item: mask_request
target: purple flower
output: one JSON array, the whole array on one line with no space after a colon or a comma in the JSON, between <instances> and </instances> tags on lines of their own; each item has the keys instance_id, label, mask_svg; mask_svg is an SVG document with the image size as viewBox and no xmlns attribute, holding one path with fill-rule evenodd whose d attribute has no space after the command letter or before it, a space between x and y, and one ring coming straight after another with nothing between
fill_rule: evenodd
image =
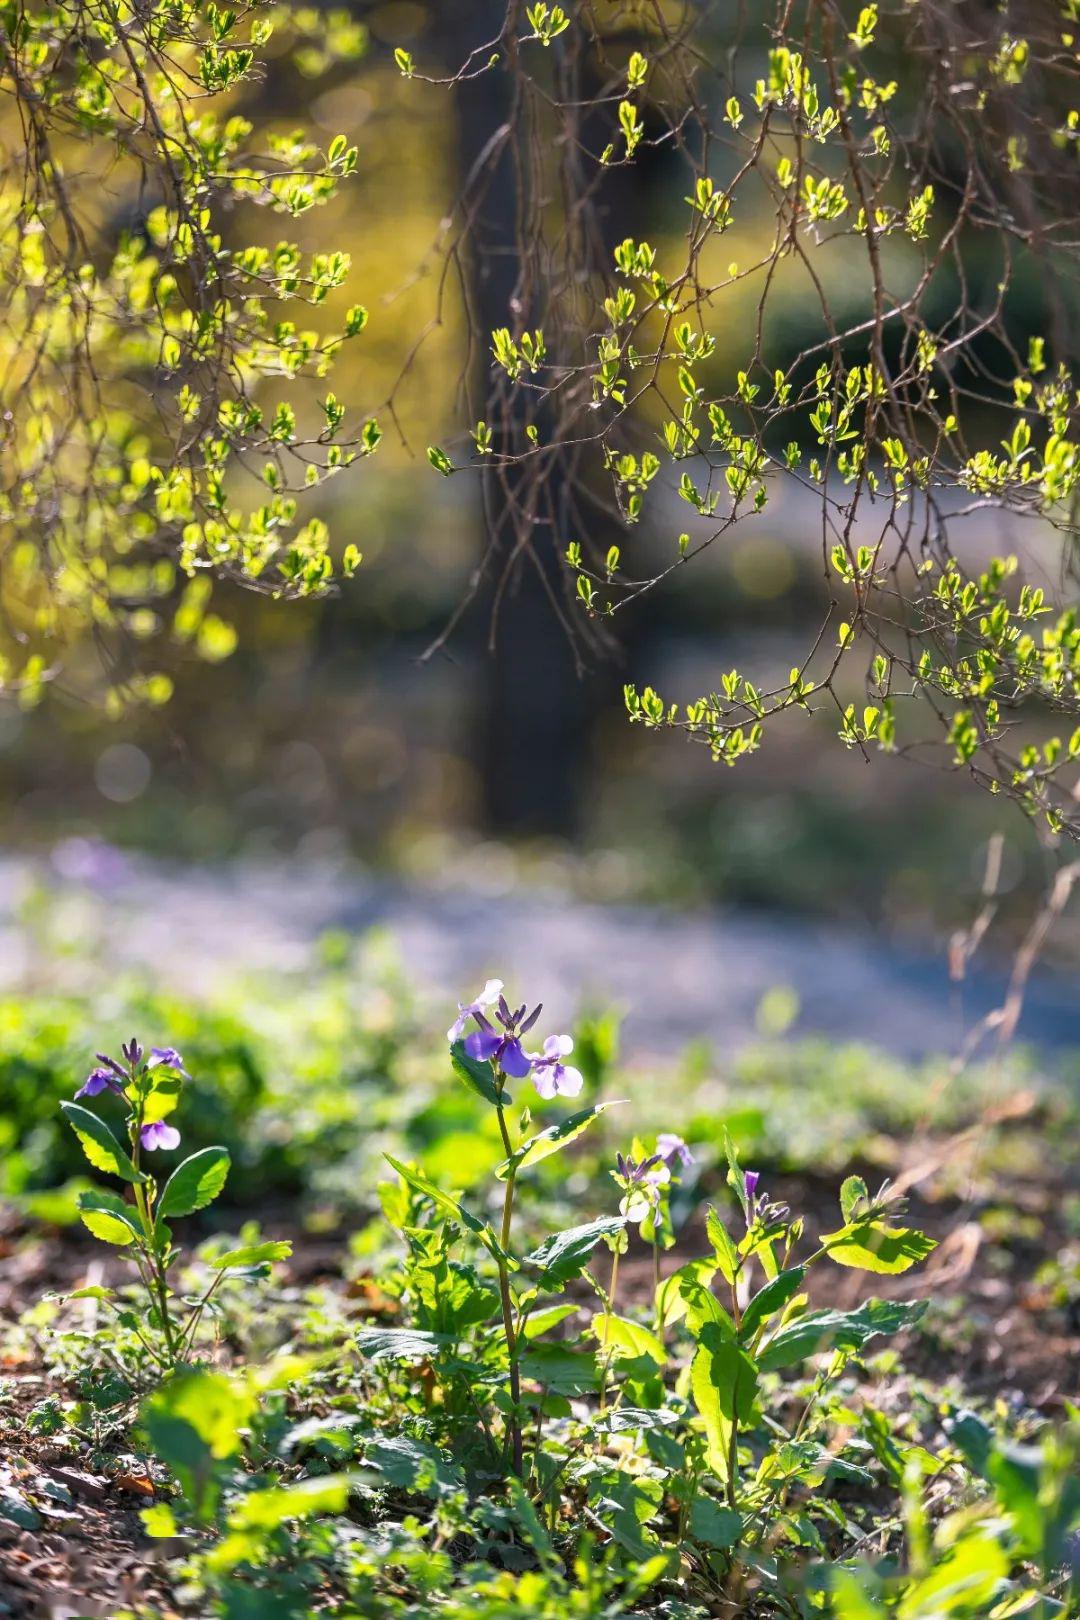
<instances>
[{"instance_id":1,"label":"purple flower","mask_svg":"<svg viewBox=\"0 0 1080 1620\"><path fill-rule=\"evenodd\" d=\"M122 1088L112 1069L107 1067L98 1067L91 1071L81 1088L75 1094L76 1099L84 1097L93 1097L108 1089L120 1094Z\"/></svg>"},{"instance_id":2,"label":"purple flower","mask_svg":"<svg viewBox=\"0 0 1080 1620\"><path fill-rule=\"evenodd\" d=\"M542 1004L538 1004L527 1016L525 1003L512 1012L503 994L499 994L495 1015L502 1028L497 1030L481 1009L472 1010L471 1015L479 1028L465 1038L465 1049L468 1055L479 1061L489 1061L505 1074L515 1078L523 1078L529 1074L532 1061L522 1048L521 1037L532 1028L540 1014Z\"/></svg>"},{"instance_id":3,"label":"purple flower","mask_svg":"<svg viewBox=\"0 0 1080 1620\"><path fill-rule=\"evenodd\" d=\"M623 1187L625 1195L620 1203L620 1212L632 1220L643 1220L660 1206L660 1187L670 1181L670 1171L658 1152L638 1162L620 1152L616 1156L615 1180Z\"/></svg>"},{"instance_id":4,"label":"purple flower","mask_svg":"<svg viewBox=\"0 0 1080 1620\"><path fill-rule=\"evenodd\" d=\"M148 1070L161 1066L177 1072L187 1079L191 1078L184 1066L182 1057L176 1049L171 1047L165 1048L153 1047L147 1062Z\"/></svg>"},{"instance_id":5,"label":"purple flower","mask_svg":"<svg viewBox=\"0 0 1080 1620\"><path fill-rule=\"evenodd\" d=\"M529 1074L531 1065L518 1037L512 1030L502 1034L491 1025L482 1013L476 1013L474 1017L480 1028L466 1037L465 1048L468 1055L479 1061L490 1061L507 1075L516 1078L523 1078Z\"/></svg>"},{"instance_id":6,"label":"purple flower","mask_svg":"<svg viewBox=\"0 0 1080 1620\"><path fill-rule=\"evenodd\" d=\"M149 1151L160 1149L173 1150L180 1144L180 1132L163 1121L156 1121L142 1125L140 1133L140 1140L143 1147Z\"/></svg>"},{"instance_id":7,"label":"purple flower","mask_svg":"<svg viewBox=\"0 0 1080 1620\"><path fill-rule=\"evenodd\" d=\"M452 1045L461 1038L468 1019L484 1012L498 1003L504 987L501 980L489 979L474 1001L466 1005L458 1003L458 1017L447 1033L448 1042Z\"/></svg>"},{"instance_id":8,"label":"purple flower","mask_svg":"<svg viewBox=\"0 0 1080 1620\"><path fill-rule=\"evenodd\" d=\"M121 1049L122 1055L125 1061L133 1071L141 1065L144 1057L144 1051L136 1038L132 1037L129 1043L122 1044ZM111 1064L112 1060L106 1060Z\"/></svg>"},{"instance_id":9,"label":"purple flower","mask_svg":"<svg viewBox=\"0 0 1080 1620\"><path fill-rule=\"evenodd\" d=\"M787 1220L790 1212L787 1205L770 1202L767 1194L758 1192L760 1173L755 1171L749 1171L744 1174L745 1199L744 1210L748 1231L759 1219L767 1225Z\"/></svg>"},{"instance_id":10,"label":"purple flower","mask_svg":"<svg viewBox=\"0 0 1080 1620\"><path fill-rule=\"evenodd\" d=\"M544 1042L543 1053L528 1054L534 1067L534 1083L540 1096L549 1099L559 1094L576 1097L583 1088L583 1077L578 1068L565 1064L562 1060L572 1052L574 1044L570 1035L548 1036Z\"/></svg>"},{"instance_id":11,"label":"purple flower","mask_svg":"<svg viewBox=\"0 0 1080 1620\"><path fill-rule=\"evenodd\" d=\"M677 1163L682 1167L688 1167L695 1162L693 1154L682 1137L672 1132L662 1132L657 1135L656 1150L670 1169Z\"/></svg>"}]
</instances>

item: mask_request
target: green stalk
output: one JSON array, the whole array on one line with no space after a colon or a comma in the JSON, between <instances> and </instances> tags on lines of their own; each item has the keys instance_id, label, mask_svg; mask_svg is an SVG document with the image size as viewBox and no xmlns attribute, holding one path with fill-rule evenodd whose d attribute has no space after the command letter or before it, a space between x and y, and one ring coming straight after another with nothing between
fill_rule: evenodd
<instances>
[{"instance_id":1,"label":"green stalk","mask_svg":"<svg viewBox=\"0 0 1080 1620\"><path fill-rule=\"evenodd\" d=\"M167 1281L154 1240L154 1224L145 1188L142 1182L135 1182L134 1195L145 1235L144 1254L153 1282L156 1286L158 1306L169 1362L175 1367L177 1357L168 1302ZM137 1111L132 1126L132 1162L136 1172L140 1171L141 1133L143 1118L143 1100L140 1095Z\"/></svg>"},{"instance_id":2,"label":"green stalk","mask_svg":"<svg viewBox=\"0 0 1080 1620\"><path fill-rule=\"evenodd\" d=\"M513 1472L520 1478L523 1473L523 1441L517 1408L520 1402L520 1379L513 1305L507 1264L501 1256L497 1260L503 1326L508 1358L510 1398L515 1409L509 1423ZM500 1247L504 1253L509 1252L516 1173L512 1165L507 1171L500 1236ZM505 1079L500 1073L498 1078L500 1099L496 1109L504 1150L508 1160L512 1159L513 1151L501 1097Z\"/></svg>"},{"instance_id":3,"label":"green stalk","mask_svg":"<svg viewBox=\"0 0 1080 1620\"><path fill-rule=\"evenodd\" d=\"M665 1329L661 1314L658 1296L661 1280L660 1248L659 1235L654 1223L654 1228L652 1244L653 1253L654 1311L654 1320L657 1333L662 1345L665 1341Z\"/></svg>"},{"instance_id":4,"label":"green stalk","mask_svg":"<svg viewBox=\"0 0 1080 1620\"><path fill-rule=\"evenodd\" d=\"M611 1276L607 1300L607 1315L613 1315L618 1276L620 1252L617 1248L613 1250ZM602 1369L599 1402L599 1409L602 1414L606 1408L606 1399L607 1385L610 1368L614 1357L614 1344L607 1355Z\"/></svg>"}]
</instances>

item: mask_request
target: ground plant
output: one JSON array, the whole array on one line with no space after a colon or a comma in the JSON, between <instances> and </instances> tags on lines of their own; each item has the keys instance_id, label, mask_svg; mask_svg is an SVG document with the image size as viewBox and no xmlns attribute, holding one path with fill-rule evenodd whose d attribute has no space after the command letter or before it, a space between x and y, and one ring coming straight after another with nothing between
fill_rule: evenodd
<instances>
[{"instance_id":1,"label":"ground plant","mask_svg":"<svg viewBox=\"0 0 1080 1620\"><path fill-rule=\"evenodd\" d=\"M511 1004L496 979L458 1009L437 1069L447 1123L464 1109L483 1148L457 1183L444 1154L435 1180L408 1144L384 1153L367 1189L349 1289L281 1287L313 1235L267 1239L249 1219L235 1237L212 1235L205 1211L228 1192L229 1152L209 1144L184 1157L185 1090L195 1086L178 1051L127 1040L116 1059L101 1053L62 1114L100 1184L74 1195L78 1219L112 1255L105 1274L27 1311L21 1332L41 1341L55 1388L19 1419L22 1451L45 1445L141 1487L140 1537L165 1549L168 1583L116 1614L323 1615L834 1615L838 1617L1069 1615L1077 1604L1077 1423L986 1399L932 1372L949 1335L917 1283L937 1244L904 1216L904 1198L856 1173L823 1177L812 1214L798 1213L740 1156L738 1111L711 1122L712 1141L676 1133L674 1120L635 1134L628 1102L594 1092L590 1035L542 1034L542 1008ZM9 1480L2 1513L33 1524L45 1501L27 1456ZM891 1342L897 1336L928 1372L913 1376Z\"/></svg>"}]
</instances>

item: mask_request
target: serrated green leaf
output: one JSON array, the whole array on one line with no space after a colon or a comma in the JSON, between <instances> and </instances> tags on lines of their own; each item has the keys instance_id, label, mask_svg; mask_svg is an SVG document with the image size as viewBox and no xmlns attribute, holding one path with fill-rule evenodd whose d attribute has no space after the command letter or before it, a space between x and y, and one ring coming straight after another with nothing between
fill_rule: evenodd
<instances>
[{"instance_id":1,"label":"serrated green leaf","mask_svg":"<svg viewBox=\"0 0 1080 1620\"><path fill-rule=\"evenodd\" d=\"M146 1179L136 1169L127 1153L105 1123L89 1110L72 1101L61 1102L61 1109L76 1135L88 1161L96 1169L116 1175L131 1183L138 1183Z\"/></svg>"},{"instance_id":2,"label":"serrated green leaf","mask_svg":"<svg viewBox=\"0 0 1080 1620\"><path fill-rule=\"evenodd\" d=\"M680 1320L686 1315L688 1306L687 1289L701 1289L707 1291L718 1268L713 1260L700 1259L689 1262L662 1280L655 1290L655 1301L659 1323L665 1328Z\"/></svg>"},{"instance_id":3,"label":"serrated green leaf","mask_svg":"<svg viewBox=\"0 0 1080 1620\"><path fill-rule=\"evenodd\" d=\"M601 1312L594 1315L589 1329L597 1339L602 1352L617 1359L646 1357L660 1367L668 1360L666 1352L656 1335L643 1326L623 1317L614 1314Z\"/></svg>"},{"instance_id":4,"label":"serrated green leaf","mask_svg":"<svg viewBox=\"0 0 1080 1620\"><path fill-rule=\"evenodd\" d=\"M286 1240L278 1240L265 1242L235 1249L213 1259L208 1263L215 1269L221 1270L233 1267L251 1267L286 1259L292 1254L292 1243Z\"/></svg>"},{"instance_id":5,"label":"serrated green leaf","mask_svg":"<svg viewBox=\"0 0 1080 1620\"><path fill-rule=\"evenodd\" d=\"M706 1219L706 1227L707 1235L716 1255L717 1267L728 1284L735 1282L741 1263L741 1258L732 1238L717 1211L714 1207L710 1206Z\"/></svg>"},{"instance_id":6,"label":"serrated green leaf","mask_svg":"<svg viewBox=\"0 0 1080 1620\"><path fill-rule=\"evenodd\" d=\"M478 1061L468 1054L462 1041L456 1041L450 1049L451 1062L455 1072L462 1081L486 1101L496 1105L501 1101L506 1105L511 1100L505 1095L501 1097L495 1082L492 1066L489 1061Z\"/></svg>"},{"instance_id":7,"label":"serrated green leaf","mask_svg":"<svg viewBox=\"0 0 1080 1620\"><path fill-rule=\"evenodd\" d=\"M210 1146L188 1157L174 1171L167 1182L158 1205L157 1216L158 1223L169 1217L184 1216L209 1205L222 1189L227 1178L231 1161L227 1150L220 1146Z\"/></svg>"},{"instance_id":8,"label":"serrated green leaf","mask_svg":"<svg viewBox=\"0 0 1080 1620\"><path fill-rule=\"evenodd\" d=\"M726 1551L734 1547L740 1538L742 1527L742 1517L739 1513L729 1508L722 1507L709 1497L699 1494L694 1499L691 1508L689 1532L694 1539L712 1548Z\"/></svg>"},{"instance_id":9,"label":"serrated green leaf","mask_svg":"<svg viewBox=\"0 0 1080 1620\"><path fill-rule=\"evenodd\" d=\"M894 1333L917 1322L927 1309L927 1301L905 1303L871 1298L853 1312L827 1311L811 1313L784 1326L758 1351L757 1362L762 1369L769 1370L799 1364L809 1355L832 1350L860 1351L875 1336Z\"/></svg>"},{"instance_id":10,"label":"serrated green leaf","mask_svg":"<svg viewBox=\"0 0 1080 1620\"><path fill-rule=\"evenodd\" d=\"M903 1273L928 1256L936 1246L936 1241L916 1230L889 1226L881 1221L862 1221L844 1227L833 1233L824 1235L819 1239L829 1258L839 1265L882 1274Z\"/></svg>"},{"instance_id":11,"label":"serrated green leaf","mask_svg":"<svg viewBox=\"0 0 1080 1620\"><path fill-rule=\"evenodd\" d=\"M512 1169L519 1172L557 1152L579 1137L595 1119L612 1106L617 1106L620 1099L612 1102L598 1104L570 1116L565 1120L540 1132L521 1145L514 1154L497 1167L496 1176L503 1181Z\"/></svg>"},{"instance_id":12,"label":"serrated green leaf","mask_svg":"<svg viewBox=\"0 0 1080 1620\"><path fill-rule=\"evenodd\" d=\"M740 1322L739 1336L743 1343L748 1342L762 1324L787 1304L799 1290L806 1273L806 1266L798 1266L779 1272L777 1277L768 1282L749 1302Z\"/></svg>"},{"instance_id":13,"label":"serrated green leaf","mask_svg":"<svg viewBox=\"0 0 1080 1620\"><path fill-rule=\"evenodd\" d=\"M840 1205L843 1218L845 1222L850 1222L854 1213L860 1202L866 1201L869 1196L867 1185L864 1179L858 1176L849 1176L843 1181L840 1191Z\"/></svg>"},{"instance_id":14,"label":"serrated green leaf","mask_svg":"<svg viewBox=\"0 0 1080 1620\"><path fill-rule=\"evenodd\" d=\"M388 1154L383 1154L386 1160L402 1179L419 1192L433 1201L444 1213L476 1235L496 1258L507 1259L490 1226L470 1212L457 1200L436 1186L421 1174L407 1167Z\"/></svg>"},{"instance_id":15,"label":"serrated green leaf","mask_svg":"<svg viewBox=\"0 0 1080 1620\"><path fill-rule=\"evenodd\" d=\"M757 1369L746 1353L727 1333L723 1324L715 1320L702 1323L698 1338L698 1345L691 1367L691 1392L704 1426L708 1442L707 1459L710 1467L720 1480L727 1482L731 1469L730 1443L734 1424L749 1417L757 1392Z\"/></svg>"},{"instance_id":16,"label":"serrated green leaf","mask_svg":"<svg viewBox=\"0 0 1080 1620\"><path fill-rule=\"evenodd\" d=\"M116 1196L94 1190L81 1193L77 1201L82 1222L92 1234L101 1240L120 1246L128 1246L140 1233L136 1214Z\"/></svg>"},{"instance_id":17,"label":"serrated green leaf","mask_svg":"<svg viewBox=\"0 0 1080 1620\"><path fill-rule=\"evenodd\" d=\"M525 1264L538 1268L542 1274L537 1285L544 1290L561 1289L565 1283L581 1273L594 1249L604 1237L624 1230L626 1222L623 1216L607 1216L553 1235L525 1258Z\"/></svg>"},{"instance_id":18,"label":"serrated green leaf","mask_svg":"<svg viewBox=\"0 0 1080 1620\"><path fill-rule=\"evenodd\" d=\"M383 1360L420 1362L433 1358L452 1342L449 1337L409 1328L363 1328L356 1335L357 1347L365 1357L373 1361Z\"/></svg>"}]
</instances>

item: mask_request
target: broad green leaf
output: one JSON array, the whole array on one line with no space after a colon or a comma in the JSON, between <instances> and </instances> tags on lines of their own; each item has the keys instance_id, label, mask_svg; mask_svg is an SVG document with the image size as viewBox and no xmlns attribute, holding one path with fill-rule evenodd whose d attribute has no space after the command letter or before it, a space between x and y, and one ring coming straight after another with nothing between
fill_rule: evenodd
<instances>
[{"instance_id":1,"label":"broad green leaf","mask_svg":"<svg viewBox=\"0 0 1080 1620\"><path fill-rule=\"evenodd\" d=\"M639 1324L614 1314L601 1312L594 1315L589 1329L596 1337L601 1351L617 1359L646 1357L662 1367L667 1361L666 1351L655 1334Z\"/></svg>"},{"instance_id":2,"label":"broad green leaf","mask_svg":"<svg viewBox=\"0 0 1080 1620\"><path fill-rule=\"evenodd\" d=\"M941 1553L928 1574L907 1586L898 1612L899 1620L936 1620L941 1615L984 1616L990 1612L1010 1571L1010 1561L998 1532L991 1528L982 1532L974 1531L962 1537L950 1548Z\"/></svg>"},{"instance_id":3,"label":"broad green leaf","mask_svg":"<svg viewBox=\"0 0 1080 1620\"><path fill-rule=\"evenodd\" d=\"M861 1580L855 1572L837 1567L832 1573L830 1585L830 1594L837 1620L886 1620L887 1611L866 1589L865 1583L873 1578L868 1569Z\"/></svg>"},{"instance_id":4,"label":"broad green leaf","mask_svg":"<svg viewBox=\"0 0 1080 1620\"><path fill-rule=\"evenodd\" d=\"M415 1190L432 1200L444 1213L476 1235L496 1258L508 1259L489 1224L481 1220L469 1211L457 1200L439 1188L418 1172L409 1168L388 1154L384 1154L384 1158L398 1174Z\"/></svg>"},{"instance_id":5,"label":"broad green leaf","mask_svg":"<svg viewBox=\"0 0 1080 1620\"><path fill-rule=\"evenodd\" d=\"M655 1302L658 1321L662 1327L667 1327L680 1320L687 1313L687 1291L697 1288L708 1290L717 1270L716 1264L712 1260L700 1259L689 1262L662 1280L655 1290Z\"/></svg>"},{"instance_id":6,"label":"broad green leaf","mask_svg":"<svg viewBox=\"0 0 1080 1620\"><path fill-rule=\"evenodd\" d=\"M864 1179L858 1176L849 1176L843 1181L840 1191L840 1206L844 1222L850 1222L859 1204L868 1200L869 1196L867 1185Z\"/></svg>"},{"instance_id":7,"label":"broad green leaf","mask_svg":"<svg viewBox=\"0 0 1080 1620\"><path fill-rule=\"evenodd\" d=\"M757 1357L758 1365L764 1370L796 1365L813 1353L838 1350L859 1351L875 1336L894 1333L917 1322L927 1309L927 1301L907 1303L880 1300L871 1298L853 1312L825 1311L808 1314L782 1327L760 1350Z\"/></svg>"},{"instance_id":8,"label":"broad green leaf","mask_svg":"<svg viewBox=\"0 0 1080 1620\"><path fill-rule=\"evenodd\" d=\"M728 1283L734 1282L741 1263L740 1255L727 1229L715 1208L710 1206L706 1220L707 1235L715 1251L718 1269Z\"/></svg>"},{"instance_id":9,"label":"broad green leaf","mask_svg":"<svg viewBox=\"0 0 1080 1620\"><path fill-rule=\"evenodd\" d=\"M113 1298L115 1290L99 1285L90 1285L67 1293L47 1292L42 1297L45 1301L54 1302L88 1299L103 1301Z\"/></svg>"},{"instance_id":10,"label":"broad green leaf","mask_svg":"<svg viewBox=\"0 0 1080 1620\"><path fill-rule=\"evenodd\" d=\"M205 1371L187 1374L166 1383L152 1396L144 1409L144 1416L159 1454L171 1465L174 1460L168 1451L169 1439L160 1447L154 1435L154 1424L168 1420L183 1423L191 1428L212 1458L221 1459L235 1455L242 1447L241 1430L246 1427L256 1408L256 1398L242 1380L231 1378L222 1373Z\"/></svg>"},{"instance_id":11,"label":"broad green leaf","mask_svg":"<svg viewBox=\"0 0 1080 1620\"><path fill-rule=\"evenodd\" d=\"M806 1273L806 1266L797 1266L780 1272L777 1277L768 1282L749 1302L740 1323L740 1340L748 1343L760 1326L789 1302L799 1290Z\"/></svg>"},{"instance_id":12,"label":"broad green leaf","mask_svg":"<svg viewBox=\"0 0 1080 1620\"><path fill-rule=\"evenodd\" d=\"M745 1185L745 1175L739 1163L736 1147L729 1128L725 1127L723 1131L723 1144L728 1166L727 1182L734 1190L741 1205L745 1205L746 1200Z\"/></svg>"},{"instance_id":13,"label":"broad green leaf","mask_svg":"<svg viewBox=\"0 0 1080 1620\"><path fill-rule=\"evenodd\" d=\"M356 1334L356 1344L361 1353L371 1361L385 1360L407 1362L421 1362L431 1359L452 1342L448 1337L408 1328L363 1328Z\"/></svg>"},{"instance_id":14,"label":"broad green leaf","mask_svg":"<svg viewBox=\"0 0 1080 1620\"><path fill-rule=\"evenodd\" d=\"M497 1167L495 1175L504 1180L511 1170L519 1171L532 1165L559 1151L580 1136L596 1118L612 1106L617 1106L620 1099L612 1102L598 1104L570 1116L565 1120L542 1131L521 1145L510 1157Z\"/></svg>"},{"instance_id":15,"label":"broad green leaf","mask_svg":"<svg viewBox=\"0 0 1080 1620\"><path fill-rule=\"evenodd\" d=\"M663 1481L652 1477L611 1469L590 1481L590 1505L606 1528L635 1564L652 1556L659 1544L656 1535L644 1527L660 1512L664 1493Z\"/></svg>"},{"instance_id":16,"label":"broad green leaf","mask_svg":"<svg viewBox=\"0 0 1080 1620\"><path fill-rule=\"evenodd\" d=\"M265 1242L232 1250L211 1260L210 1265L215 1269L222 1270L235 1267L251 1267L286 1259L292 1254L292 1243L285 1240Z\"/></svg>"},{"instance_id":17,"label":"broad green leaf","mask_svg":"<svg viewBox=\"0 0 1080 1620\"><path fill-rule=\"evenodd\" d=\"M169 1217L184 1216L207 1206L217 1197L225 1183L230 1166L230 1155L223 1146L210 1146L192 1155L176 1167L166 1184L157 1209L157 1223Z\"/></svg>"},{"instance_id":18,"label":"broad green leaf","mask_svg":"<svg viewBox=\"0 0 1080 1620\"><path fill-rule=\"evenodd\" d=\"M753 1362L719 1322L709 1321L702 1324L691 1368L691 1392L704 1426L707 1439L707 1462L718 1478L726 1482L731 1471L731 1441L734 1424L744 1422L752 1411L757 1389L757 1371Z\"/></svg>"},{"instance_id":19,"label":"broad green leaf","mask_svg":"<svg viewBox=\"0 0 1080 1620\"><path fill-rule=\"evenodd\" d=\"M527 1317L522 1328L522 1336L527 1340L532 1340L540 1337L577 1312L578 1308L574 1303L552 1304L545 1309L534 1312Z\"/></svg>"},{"instance_id":20,"label":"broad green leaf","mask_svg":"<svg viewBox=\"0 0 1080 1620\"><path fill-rule=\"evenodd\" d=\"M81 1220L91 1233L101 1240L120 1246L128 1246L140 1233L136 1212L117 1197L103 1192L92 1191L79 1194L78 1202Z\"/></svg>"},{"instance_id":21,"label":"broad green leaf","mask_svg":"<svg viewBox=\"0 0 1080 1620\"><path fill-rule=\"evenodd\" d=\"M742 1516L732 1509L721 1506L708 1496L697 1494L694 1499L691 1508L689 1527L691 1536L699 1542L714 1549L726 1551L734 1547L740 1538L742 1527Z\"/></svg>"},{"instance_id":22,"label":"broad green leaf","mask_svg":"<svg viewBox=\"0 0 1080 1620\"><path fill-rule=\"evenodd\" d=\"M538 1268L541 1273L537 1286L546 1290L561 1289L565 1283L583 1271L590 1255L603 1237L622 1231L626 1225L624 1216L604 1216L590 1223L575 1227L549 1237L540 1247L525 1257L525 1264Z\"/></svg>"},{"instance_id":23,"label":"broad green leaf","mask_svg":"<svg viewBox=\"0 0 1080 1620\"><path fill-rule=\"evenodd\" d=\"M692 1336L698 1338L706 1324L714 1324L725 1337L735 1342L737 1336L734 1323L728 1312L708 1287L702 1283L700 1276L690 1276L681 1285L681 1292L685 1300L687 1321Z\"/></svg>"},{"instance_id":24,"label":"broad green leaf","mask_svg":"<svg viewBox=\"0 0 1080 1620\"><path fill-rule=\"evenodd\" d=\"M135 1168L129 1156L105 1123L89 1110L74 1102L66 1101L61 1103L61 1109L77 1136L87 1160L96 1169L116 1175L131 1183L137 1183L146 1179Z\"/></svg>"},{"instance_id":25,"label":"broad green leaf","mask_svg":"<svg viewBox=\"0 0 1080 1620\"><path fill-rule=\"evenodd\" d=\"M593 1352L576 1351L557 1343L539 1343L530 1346L520 1361L520 1369L523 1380L536 1382L555 1393L570 1396L585 1395L595 1391L599 1381L599 1370Z\"/></svg>"},{"instance_id":26,"label":"broad green leaf","mask_svg":"<svg viewBox=\"0 0 1080 1620\"><path fill-rule=\"evenodd\" d=\"M271 1530L285 1523L307 1518L323 1513L342 1513L346 1507L351 1489L360 1482L360 1475L331 1474L314 1477L249 1493L229 1515L228 1523L231 1528Z\"/></svg>"},{"instance_id":27,"label":"broad green leaf","mask_svg":"<svg viewBox=\"0 0 1080 1620\"><path fill-rule=\"evenodd\" d=\"M465 1049L464 1042L459 1040L450 1048L451 1062L455 1072L462 1081L487 1102L496 1105L501 1101L505 1104L509 1102L509 1097L501 1096L495 1083L493 1067L489 1061L479 1061L471 1057Z\"/></svg>"},{"instance_id":28,"label":"broad green leaf","mask_svg":"<svg viewBox=\"0 0 1080 1620\"><path fill-rule=\"evenodd\" d=\"M153 1086L143 1101L142 1118L144 1123L156 1122L164 1119L174 1111L179 1101L183 1082L179 1076L163 1071L156 1071Z\"/></svg>"},{"instance_id":29,"label":"broad green leaf","mask_svg":"<svg viewBox=\"0 0 1080 1620\"><path fill-rule=\"evenodd\" d=\"M884 1274L895 1274L904 1272L929 1255L936 1246L936 1241L916 1230L889 1226L883 1222L863 1221L822 1236L820 1240L829 1258L843 1266Z\"/></svg>"},{"instance_id":30,"label":"broad green leaf","mask_svg":"<svg viewBox=\"0 0 1080 1620\"><path fill-rule=\"evenodd\" d=\"M178 1527L172 1510L167 1503L155 1503L152 1507L141 1510L140 1515L146 1533L153 1538L170 1538L178 1534Z\"/></svg>"},{"instance_id":31,"label":"broad green leaf","mask_svg":"<svg viewBox=\"0 0 1080 1620\"><path fill-rule=\"evenodd\" d=\"M419 1439L398 1435L373 1438L365 1442L364 1462L379 1472L387 1483L397 1488L436 1498L451 1495L464 1489L464 1476L458 1466L444 1458L434 1445Z\"/></svg>"}]
</instances>

